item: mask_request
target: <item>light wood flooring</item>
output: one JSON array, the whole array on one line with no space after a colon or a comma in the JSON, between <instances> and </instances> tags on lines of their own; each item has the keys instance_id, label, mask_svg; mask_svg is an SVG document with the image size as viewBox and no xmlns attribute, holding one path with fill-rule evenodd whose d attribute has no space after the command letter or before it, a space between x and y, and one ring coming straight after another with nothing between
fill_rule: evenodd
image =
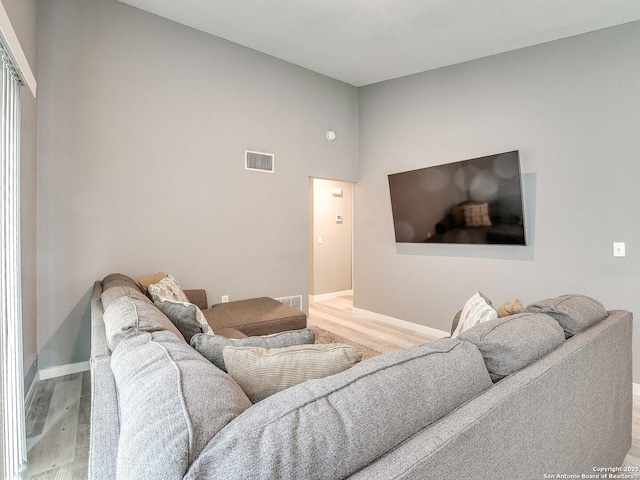
<instances>
[{"instance_id":1,"label":"light wood flooring","mask_svg":"<svg viewBox=\"0 0 640 480\"><path fill-rule=\"evenodd\" d=\"M310 301L308 322L310 326L316 326L342 336L350 340L367 346L381 352L386 352L423 344L435 340L435 338L412 330L395 326L377 319L373 316L353 311L353 298L350 294L338 297L320 300Z\"/></svg>"},{"instance_id":2,"label":"light wood flooring","mask_svg":"<svg viewBox=\"0 0 640 480\"><path fill-rule=\"evenodd\" d=\"M33 401L26 415L27 451L28 463L27 470L23 475L23 479L44 480L83 480L87 478L89 444L91 388L89 371L45 380L37 382Z\"/></svg>"},{"instance_id":3,"label":"light wood flooring","mask_svg":"<svg viewBox=\"0 0 640 480\"><path fill-rule=\"evenodd\" d=\"M36 480L83 480L87 478L87 467L89 444L90 398L90 378L89 371L37 382L35 398L27 413L27 425L28 469L22 478ZM434 339L409 329L392 326L368 315L353 311L351 295L310 302L309 324L329 331L379 351L385 352L422 344ZM634 394L632 433L633 437L631 449L623 465L640 467L640 396Z\"/></svg>"}]
</instances>

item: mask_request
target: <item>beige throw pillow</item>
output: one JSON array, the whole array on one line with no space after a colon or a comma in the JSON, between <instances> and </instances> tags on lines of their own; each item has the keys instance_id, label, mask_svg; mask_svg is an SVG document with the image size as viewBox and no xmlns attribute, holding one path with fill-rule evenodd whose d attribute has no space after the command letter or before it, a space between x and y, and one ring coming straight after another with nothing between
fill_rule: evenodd
<instances>
[{"instance_id":1,"label":"beige throw pillow","mask_svg":"<svg viewBox=\"0 0 640 480\"><path fill-rule=\"evenodd\" d=\"M524 312L524 308L520 300L516 298L507 302L501 306L497 310L500 317L504 317L517 314Z\"/></svg>"},{"instance_id":2,"label":"beige throw pillow","mask_svg":"<svg viewBox=\"0 0 640 480\"><path fill-rule=\"evenodd\" d=\"M138 281L144 293L146 293L149 285L158 283L161 280L167 276L167 274L162 272L156 273L139 277Z\"/></svg>"},{"instance_id":3,"label":"beige throw pillow","mask_svg":"<svg viewBox=\"0 0 640 480\"><path fill-rule=\"evenodd\" d=\"M464 212L465 226L470 227L474 227L491 226L492 224L489 215L487 202L482 204L471 204L462 206Z\"/></svg>"},{"instance_id":4,"label":"beige throw pillow","mask_svg":"<svg viewBox=\"0 0 640 480\"><path fill-rule=\"evenodd\" d=\"M224 362L228 372L254 404L280 391L308 380L322 378L342 372L361 360L362 355L349 345L336 343L327 344L297 345L279 348L243 347L225 346L223 350Z\"/></svg>"},{"instance_id":5,"label":"beige throw pillow","mask_svg":"<svg viewBox=\"0 0 640 480\"><path fill-rule=\"evenodd\" d=\"M192 337L189 344L217 367L226 372L227 371L224 362L223 351L225 346L251 347L274 348L280 348L294 345L309 344L314 344L315 340L315 332L310 329L302 329L275 333L262 336L253 336L237 339L230 338L220 335L215 335L197 334Z\"/></svg>"}]
</instances>

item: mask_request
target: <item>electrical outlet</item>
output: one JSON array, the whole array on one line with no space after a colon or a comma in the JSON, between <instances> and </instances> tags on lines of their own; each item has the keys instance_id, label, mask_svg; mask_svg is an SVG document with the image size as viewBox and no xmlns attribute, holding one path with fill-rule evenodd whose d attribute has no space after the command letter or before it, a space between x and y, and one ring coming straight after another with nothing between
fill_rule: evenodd
<instances>
[{"instance_id":1,"label":"electrical outlet","mask_svg":"<svg viewBox=\"0 0 640 480\"><path fill-rule=\"evenodd\" d=\"M221 302L224 303L230 302L229 301L229 296L227 295L223 295L221 298Z\"/></svg>"},{"instance_id":2,"label":"electrical outlet","mask_svg":"<svg viewBox=\"0 0 640 480\"><path fill-rule=\"evenodd\" d=\"M616 257L625 257L625 243L623 242L613 242L613 256Z\"/></svg>"}]
</instances>

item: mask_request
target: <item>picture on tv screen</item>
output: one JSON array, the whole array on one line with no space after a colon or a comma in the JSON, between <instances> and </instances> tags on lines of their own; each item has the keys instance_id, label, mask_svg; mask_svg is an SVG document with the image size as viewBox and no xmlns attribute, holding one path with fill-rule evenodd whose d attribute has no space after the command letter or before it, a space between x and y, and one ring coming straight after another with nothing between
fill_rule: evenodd
<instances>
[{"instance_id":1,"label":"picture on tv screen","mask_svg":"<svg viewBox=\"0 0 640 480\"><path fill-rule=\"evenodd\" d=\"M526 245L521 175L518 150L388 175L396 242L405 243L495 244Z\"/></svg>"}]
</instances>

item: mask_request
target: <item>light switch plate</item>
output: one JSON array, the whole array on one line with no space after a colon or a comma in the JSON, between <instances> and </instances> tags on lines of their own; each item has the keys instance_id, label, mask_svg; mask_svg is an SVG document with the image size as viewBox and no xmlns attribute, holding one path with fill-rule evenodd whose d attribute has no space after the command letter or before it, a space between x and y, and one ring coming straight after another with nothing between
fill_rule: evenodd
<instances>
[{"instance_id":1,"label":"light switch plate","mask_svg":"<svg viewBox=\"0 0 640 480\"><path fill-rule=\"evenodd\" d=\"M613 256L616 257L624 257L626 256L625 251L625 243L623 242L613 242Z\"/></svg>"}]
</instances>

